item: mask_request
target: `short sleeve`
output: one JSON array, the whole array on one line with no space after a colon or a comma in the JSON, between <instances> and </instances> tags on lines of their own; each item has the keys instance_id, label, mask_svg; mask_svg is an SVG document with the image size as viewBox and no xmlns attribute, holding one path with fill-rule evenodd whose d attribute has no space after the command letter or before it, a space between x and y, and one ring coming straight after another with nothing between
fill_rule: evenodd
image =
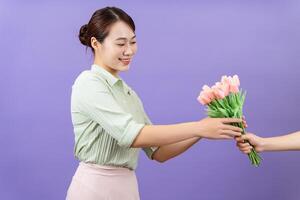
<instances>
[{"instance_id":1,"label":"short sleeve","mask_svg":"<svg viewBox=\"0 0 300 200\"><path fill-rule=\"evenodd\" d=\"M98 77L88 76L78 84L73 86L72 94L78 101L82 112L96 122L109 134L116 140L120 146L125 147L130 147L138 134L145 124L136 122L131 114L126 112L121 108L112 95L109 89L102 80L101 81Z\"/></svg>"}]
</instances>

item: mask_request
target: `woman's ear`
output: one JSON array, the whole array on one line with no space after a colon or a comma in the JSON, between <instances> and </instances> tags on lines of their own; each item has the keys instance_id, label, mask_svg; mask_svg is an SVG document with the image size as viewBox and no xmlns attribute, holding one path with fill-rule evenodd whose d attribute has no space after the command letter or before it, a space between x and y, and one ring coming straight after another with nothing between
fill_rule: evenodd
<instances>
[{"instance_id":1,"label":"woman's ear","mask_svg":"<svg viewBox=\"0 0 300 200\"><path fill-rule=\"evenodd\" d=\"M91 37L91 45L95 52L96 51L101 47L101 45L97 40L95 37Z\"/></svg>"}]
</instances>

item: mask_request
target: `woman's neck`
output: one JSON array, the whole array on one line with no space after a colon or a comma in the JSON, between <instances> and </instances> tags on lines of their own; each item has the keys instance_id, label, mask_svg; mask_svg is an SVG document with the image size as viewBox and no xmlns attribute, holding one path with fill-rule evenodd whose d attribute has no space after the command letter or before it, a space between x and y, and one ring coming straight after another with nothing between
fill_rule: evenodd
<instances>
[{"instance_id":1,"label":"woman's neck","mask_svg":"<svg viewBox=\"0 0 300 200\"><path fill-rule=\"evenodd\" d=\"M98 66L103 68L117 78L119 78L118 75L118 71L111 68L105 65L101 62L96 60L94 60L94 64L98 65Z\"/></svg>"}]
</instances>

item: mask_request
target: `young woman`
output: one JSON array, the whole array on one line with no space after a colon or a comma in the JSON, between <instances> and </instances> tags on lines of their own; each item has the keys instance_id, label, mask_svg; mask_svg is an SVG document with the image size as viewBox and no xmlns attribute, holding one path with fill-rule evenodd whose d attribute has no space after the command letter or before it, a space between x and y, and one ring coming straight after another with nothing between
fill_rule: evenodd
<instances>
[{"instance_id":1,"label":"young woman","mask_svg":"<svg viewBox=\"0 0 300 200\"><path fill-rule=\"evenodd\" d=\"M246 154L250 152L253 147L254 147L257 152L270 151L283 151L300 150L300 131L296 132L280 136L265 138L254 135L256 134L248 133L240 137L236 137L237 145L242 152ZM249 143L243 143L246 139ZM252 146L249 145L251 144Z\"/></svg>"},{"instance_id":2,"label":"young woman","mask_svg":"<svg viewBox=\"0 0 300 200\"><path fill-rule=\"evenodd\" d=\"M141 148L145 151L148 157L159 162L163 162L182 153L195 143L201 138L216 139L230 139L241 135L242 129L228 124L235 122L241 122L241 119L216 119L207 118L197 121L167 125L153 125L145 112L141 101L133 89L119 76L119 72L128 70L131 62L137 50L137 45L134 22L131 17L122 10L114 7L108 7L95 11L88 24L83 25L80 30L79 37L82 44L91 48L94 55L94 62L89 70L83 71L77 78L72 86L71 105L72 122L74 127L75 137L75 155L80 162L67 193L67 200L79 199L84 200L104 199L117 200L135 200L139 199L138 185L134 171L137 165L138 154Z\"/></svg>"}]
</instances>

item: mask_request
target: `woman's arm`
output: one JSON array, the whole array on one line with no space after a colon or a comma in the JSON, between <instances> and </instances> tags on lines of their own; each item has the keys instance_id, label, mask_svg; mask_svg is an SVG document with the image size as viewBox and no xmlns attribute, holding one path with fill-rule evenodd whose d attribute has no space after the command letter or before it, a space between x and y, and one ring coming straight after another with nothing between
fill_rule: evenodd
<instances>
[{"instance_id":1,"label":"woman's arm","mask_svg":"<svg viewBox=\"0 0 300 200\"><path fill-rule=\"evenodd\" d=\"M155 160L159 162L164 162L170 159L179 155L187 150L201 139L201 137L196 137L172 144L162 146L157 149L154 153L152 157ZM246 122L245 117L243 117L243 123L244 127L248 127L247 123Z\"/></svg>"},{"instance_id":2,"label":"woman's arm","mask_svg":"<svg viewBox=\"0 0 300 200\"><path fill-rule=\"evenodd\" d=\"M153 157L153 159L159 162L164 162L170 159L179 155L184 152L201 139L200 137L195 137L183 141L167 145L162 146L157 149L154 153L152 157Z\"/></svg>"},{"instance_id":3,"label":"woman's arm","mask_svg":"<svg viewBox=\"0 0 300 200\"><path fill-rule=\"evenodd\" d=\"M250 142L258 152L267 151L283 151L296 150L300 150L300 131L299 131L297 132L296 132L281 136L271 137L267 138L259 137L253 134L249 134L249 133L238 138L236 138L237 142L237 145L242 152L246 153L250 151L251 150L251 146L247 143L243 143L244 139Z\"/></svg>"},{"instance_id":4,"label":"woman's arm","mask_svg":"<svg viewBox=\"0 0 300 200\"><path fill-rule=\"evenodd\" d=\"M192 138L197 137L201 137L211 139L230 139L241 135L242 129L228 124L233 123L242 122L242 119L222 118L206 118L200 121L183 123L168 125L145 125L135 139L131 146L131 147L135 148L157 146L161 146L179 142Z\"/></svg>"}]
</instances>

